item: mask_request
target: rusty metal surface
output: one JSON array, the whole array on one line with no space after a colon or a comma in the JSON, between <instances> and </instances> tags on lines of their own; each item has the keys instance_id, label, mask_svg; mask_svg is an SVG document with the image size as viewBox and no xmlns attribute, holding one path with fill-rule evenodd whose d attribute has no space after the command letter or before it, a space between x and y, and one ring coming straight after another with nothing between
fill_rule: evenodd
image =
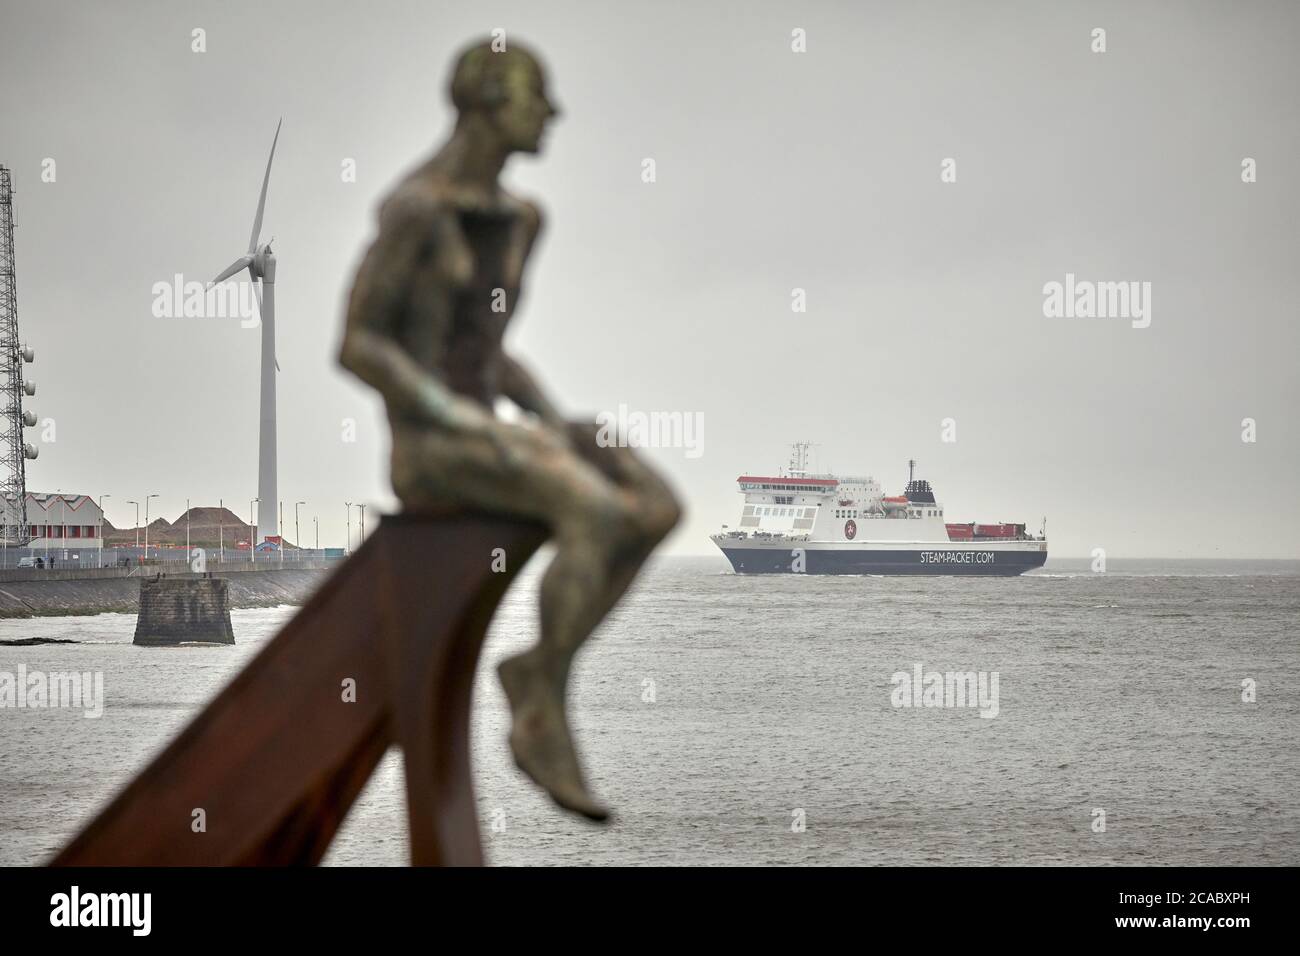
<instances>
[{"instance_id":1,"label":"rusty metal surface","mask_svg":"<svg viewBox=\"0 0 1300 956\"><path fill-rule=\"evenodd\" d=\"M411 861L417 865L479 865L483 863L469 759L469 713L474 673L485 629L510 580L547 536L541 526L498 517L462 515L449 517L390 517L237 676L51 863L55 865L285 865L318 863L362 788L390 744L401 746L405 758ZM491 571L493 548L505 548L508 571ZM356 680L356 702L344 702L343 681ZM206 814L206 833L191 829L196 808Z\"/></svg>"}]
</instances>

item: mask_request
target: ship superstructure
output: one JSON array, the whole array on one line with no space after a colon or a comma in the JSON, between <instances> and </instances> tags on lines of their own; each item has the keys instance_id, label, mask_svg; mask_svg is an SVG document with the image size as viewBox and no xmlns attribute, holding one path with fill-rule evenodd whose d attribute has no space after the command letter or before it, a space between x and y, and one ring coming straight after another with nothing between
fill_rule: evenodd
<instances>
[{"instance_id":1,"label":"ship superstructure","mask_svg":"<svg viewBox=\"0 0 1300 956\"><path fill-rule=\"evenodd\" d=\"M902 495L886 495L878 482L870 477L809 474L803 468L808 447L798 444L788 473L774 476L742 475L736 480L744 499L739 528L727 528L710 537L739 573L890 574L964 574L1017 575L1046 563L1047 537L1027 533L1024 523L950 523L929 482L915 477L915 461L909 462L909 478Z\"/></svg>"}]
</instances>

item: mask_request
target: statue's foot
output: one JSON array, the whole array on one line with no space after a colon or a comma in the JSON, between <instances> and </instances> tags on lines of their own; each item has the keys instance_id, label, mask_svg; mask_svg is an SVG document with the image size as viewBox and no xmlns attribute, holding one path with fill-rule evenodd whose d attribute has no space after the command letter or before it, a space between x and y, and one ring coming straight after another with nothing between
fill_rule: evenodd
<instances>
[{"instance_id":1,"label":"statue's foot","mask_svg":"<svg viewBox=\"0 0 1300 956\"><path fill-rule=\"evenodd\" d=\"M586 788L564 714L563 700L560 692L531 662L526 653L502 661L497 670L511 707L513 721L509 741L517 766L549 794L559 805L596 821L605 821L609 815L608 810L593 799Z\"/></svg>"}]
</instances>

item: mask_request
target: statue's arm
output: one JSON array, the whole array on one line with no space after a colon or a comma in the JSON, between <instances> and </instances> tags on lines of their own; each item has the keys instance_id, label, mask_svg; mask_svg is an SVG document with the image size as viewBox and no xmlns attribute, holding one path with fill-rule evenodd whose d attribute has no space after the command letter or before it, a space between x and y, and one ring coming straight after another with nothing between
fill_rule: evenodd
<instances>
[{"instance_id":1,"label":"statue's arm","mask_svg":"<svg viewBox=\"0 0 1300 956\"><path fill-rule=\"evenodd\" d=\"M417 268L438 268L437 257L430 255L431 245L437 241L439 229L449 227L439 219L443 214L428 204L399 198L389 203L381 215L380 232L361 264L350 296L340 363L382 394L394 412L456 429L481 425L489 416L471 403L459 398L403 348L390 332L411 294Z\"/></svg>"},{"instance_id":2,"label":"statue's arm","mask_svg":"<svg viewBox=\"0 0 1300 956\"><path fill-rule=\"evenodd\" d=\"M544 423L564 432L567 424L556 407L527 368L507 353L502 356L499 386L503 395L519 407L536 415ZM515 241L516 269L520 275L543 225L541 207L528 200L515 198L519 212L519 231Z\"/></svg>"},{"instance_id":3,"label":"statue's arm","mask_svg":"<svg viewBox=\"0 0 1300 956\"><path fill-rule=\"evenodd\" d=\"M501 367L500 387L503 394L517 406L538 416L543 423L562 431L566 428L566 423L562 415L527 369L510 355L504 355Z\"/></svg>"}]
</instances>

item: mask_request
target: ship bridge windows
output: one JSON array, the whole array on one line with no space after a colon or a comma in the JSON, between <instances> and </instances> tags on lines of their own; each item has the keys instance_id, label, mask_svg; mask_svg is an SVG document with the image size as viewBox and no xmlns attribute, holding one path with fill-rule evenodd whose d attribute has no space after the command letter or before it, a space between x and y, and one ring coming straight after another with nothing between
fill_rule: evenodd
<instances>
[{"instance_id":1,"label":"ship bridge windows","mask_svg":"<svg viewBox=\"0 0 1300 956\"><path fill-rule=\"evenodd\" d=\"M801 492L807 494L826 494L833 490L836 486L834 482L809 482L799 483L769 482L750 480L742 480L738 482L740 490L747 492Z\"/></svg>"}]
</instances>

